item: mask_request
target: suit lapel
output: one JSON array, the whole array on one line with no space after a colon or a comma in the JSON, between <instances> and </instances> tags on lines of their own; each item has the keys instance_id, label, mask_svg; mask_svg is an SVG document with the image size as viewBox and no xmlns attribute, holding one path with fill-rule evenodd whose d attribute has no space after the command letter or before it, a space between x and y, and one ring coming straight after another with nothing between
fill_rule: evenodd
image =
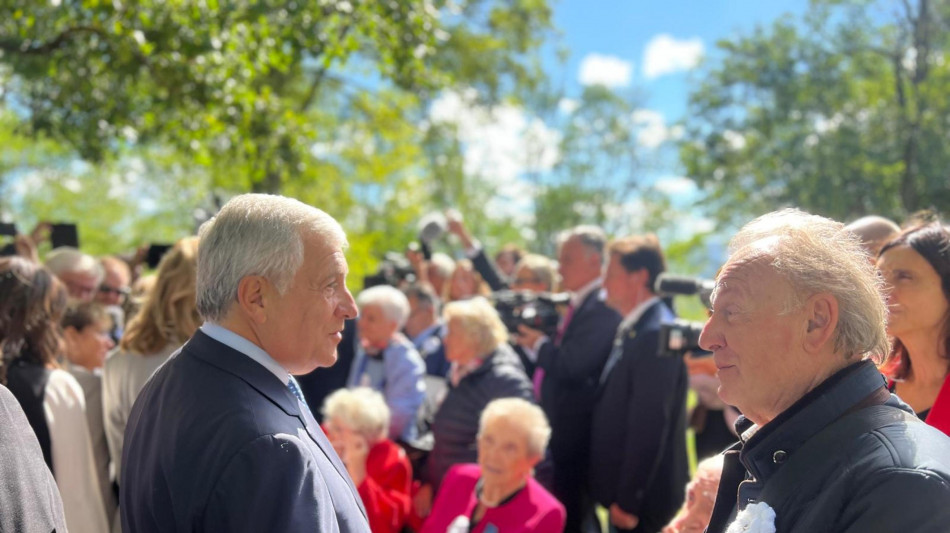
<instances>
[{"instance_id":1,"label":"suit lapel","mask_svg":"<svg viewBox=\"0 0 950 533\"><path fill-rule=\"evenodd\" d=\"M347 483L364 516L368 518L367 514L358 491L344 465L324 433L317 422L313 417L309 409L301 409L300 419L312 440L326 457L340 475Z\"/></svg>"},{"instance_id":2,"label":"suit lapel","mask_svg":"<svg viewBox=\"0 0 950 533\"><path fill-rule=\"evenodd\" d=\"M303 407L287 386L281 383L274 374L246 355L230 347L211 338L199 330L188 342L183 349L191 355L243 380L262 395L282 409L285 413L298 419L314 443L327 458L339 475L345 479L365 518L366 512L361 499L347 471L308 408Z\"/></svg>"}]
</instances>

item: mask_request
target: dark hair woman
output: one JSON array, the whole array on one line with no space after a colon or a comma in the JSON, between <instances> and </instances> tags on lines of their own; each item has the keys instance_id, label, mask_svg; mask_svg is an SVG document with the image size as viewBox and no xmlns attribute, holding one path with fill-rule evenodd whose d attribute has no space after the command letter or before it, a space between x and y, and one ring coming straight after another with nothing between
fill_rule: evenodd
<instances>
[{"instance_id":1,"label":"dark hair woman","mask_svg":"<svg viewBox=\"0 0 950 533\"><path fill-rule=\"evenodd\" d=\"M883 370L891 380L891 389L913 408L921 419L950 435L950 320L950 229L936 221L910 227L883 246L879 255L877 264L888 286L888 309L887 328L892 340L892 348Z\"/></svg>"},{"instance_id":2,"label":"dark hair woman","mask_svg":"<svg viewBox=\"0 0 950 533\"><path fill-rule=\"evenodd\" d=\"M109 529L92 452L83 390L73 376L58 367L56 360L61 355L63 344L60 322L66 309L67 295L64 285L42 266L20 257L0 258L0 382L8 387L20 403L40 443L44 458L51 469L62 497L65 517L69 532L101 532Z\"/></svg>"}]
</instances>

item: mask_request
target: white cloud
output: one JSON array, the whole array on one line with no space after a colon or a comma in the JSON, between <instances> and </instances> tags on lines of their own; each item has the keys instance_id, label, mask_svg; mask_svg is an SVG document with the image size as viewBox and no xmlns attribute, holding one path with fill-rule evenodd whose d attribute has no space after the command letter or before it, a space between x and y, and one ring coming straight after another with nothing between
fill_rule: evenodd
<instances>
[{"instance_id":1,"label":"white cloud","mask_svg":"<svg viewBox=\"0 0 950 533\"><path fill-rule=\"evenodd\" d=\"M567 98L562 98L558 103L558 110L563 114L568 115L574 112L578 108L579 104L578 100Z\"/></svg>"},{"instance_id":2,"label":"white cloud","mask_svg":"<svg viewBox=\"0 0 950 533\"><path fill-rule=\"evenodd\" d=\"M669 176L660 179L654 183L654 188L663 193L669 196L678 196L694 193L697 189L695 182L691 178L680 176Z\"/></svg>"},{"instance_id":3,"label":"white cloud","mask_svg":"<svg viewBox=\"0 0 950 533\"><path fill-rule=\"evenodd\" d=\"M633 64L618 57L595 54L586 55L581 62L579 73L579 82L583 85L602 85L612 88L621 88L629 86L632 78Z\"/></svg>"},{"instance_id":4,"label":"white cloud","mask_svg":"<svg viewBox=\"0 0 950 533\"><path fill-rule=\"evenodd\" d=\"M678 40L667 34L659 34L649 41L644 54L643 67L644 76L648 79L653 79L660 76L694 68L698 63L704 52L704 46L700 38L695 38L684 40Z\"/></svg>"},{"instance_id":5,"label":"white cloud","mask_svg":"<svg viewBox=\"0 0 950 533\"><path fill-rule=\"evenodd\" d=\"M546 172L556 164L559 158L560 132L550 128L540 119L528 116L521 107L506 104L489 108L476 104L476 92L472 89L461 92L447 91L434 101L430 109L429 118L433 123L451 123L456 125L459 137L464 147L464 169L467 175L478 176L496 186L496 196L486 207L486 212L517 218L530 214L534 195L530 184L519 177L528 172Z\"/></svg>"},{"instance_id":6,"label":"white cloud","mask_svg":"<svg viewBox=\"0 0 950 533\"><path fill-rule=\"evenodd\" d=\"M637 129L637 140L640 145L651 149L655 149L668 140L676 140L682 137L684 129L680 126L667 126L664 115L656 111L647 109L637 109L631 115L631 119L634 125Z\"/></svg>"}]
</instances>

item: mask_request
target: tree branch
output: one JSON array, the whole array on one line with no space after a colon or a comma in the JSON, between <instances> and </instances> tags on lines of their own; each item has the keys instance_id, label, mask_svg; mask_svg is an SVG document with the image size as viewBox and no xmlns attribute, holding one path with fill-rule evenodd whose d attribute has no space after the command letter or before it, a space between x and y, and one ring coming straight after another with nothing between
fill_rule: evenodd
<instances>
[{"instance_id":1,"label":"tree branch","mask_svg":"<svg viewBox=\"0 0 950 533\"><path fill-rule=\"evenodd\" d=\"M74 36L83 33L90 33L106 37L104 30L91 26L77 26L68 28L51 40L45 43L32 40L21 41L10 39L0 39L0 50L14 54L29 55L44 55L62 47Z\"/></svg>"}]
</instances>

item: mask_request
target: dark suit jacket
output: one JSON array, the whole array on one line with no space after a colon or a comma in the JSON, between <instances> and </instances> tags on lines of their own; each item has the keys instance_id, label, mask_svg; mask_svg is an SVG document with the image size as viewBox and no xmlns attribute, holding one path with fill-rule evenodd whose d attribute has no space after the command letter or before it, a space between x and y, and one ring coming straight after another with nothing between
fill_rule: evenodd
<instances>
[{"instance_id":1,"label":"dark suit jacket","mask_svg":"<svg viewBox=\"0 0 950 533\"><path fill-rule=\"evenodd\" d=\"M682 503L688 478L688 462L686 450L686 398L688 383L687 371L681 358L657 356L660 325L673 319L674 315L661 300L650 306L633 326L622 332L622 356L609 369L593 413L590 478L593 495L598 502L607 507L616 502L624 511L638 516L641 524L636 531L656 532L660 530L674 515Z\"/></svg>"},{"instance_id":2,"label":"dark suit jacket","mask_svg":"<svg viewBox=\"0 0 950 533\"><path fill-rule=\"evenodd\" d=\"M66 531L62 500L50 470L45 462L39 443L19 403L8 389L0 385L0 531L33 532Z\"/></svg>"},{"instance_id":3,"label":"dark suit jacket","mask_svg":"<svg viewBox=\"0 0 950 533\"><path fill-rule=\"evenodd\" d=\"M484 281L488 284L492 291L496 291L508 289L509 285L504 279L501 273L498 272L492 262L487 256L483 248L479 248L475 256L471 258L473 267L481 276Z\"/></svg>"},{"instance_id":4,"label":"dark suit jacket","mask_svg":"<svg viewBox=\"0 0 950 533\"><path fill-rule=\"evenodd\" d=\"M621 318L617 312L606 306L597 288L587 296L577 308L563 336L560 346L555 346L553 341L544 343L539 350L538 364L546 373L542 384L541 404L552 426L552 434L549 447L555 464L573 464L585 471L589 450L591 413L596 397L600 375L611 349L613 339Z\"/></svg>"},{"instance_id":5,"label":"dark suit jacket","mask_svg":"<svg viewBox=\"0 0 950 533\"><path fill-rule=\"evenodd\" d=\"M257 362L199 332L154 374L133 405L125 435L120 506L124 532L313 531L369 532L365 510L347 472L317 423L283 383Z\"/></svg>"}]
</instances>

